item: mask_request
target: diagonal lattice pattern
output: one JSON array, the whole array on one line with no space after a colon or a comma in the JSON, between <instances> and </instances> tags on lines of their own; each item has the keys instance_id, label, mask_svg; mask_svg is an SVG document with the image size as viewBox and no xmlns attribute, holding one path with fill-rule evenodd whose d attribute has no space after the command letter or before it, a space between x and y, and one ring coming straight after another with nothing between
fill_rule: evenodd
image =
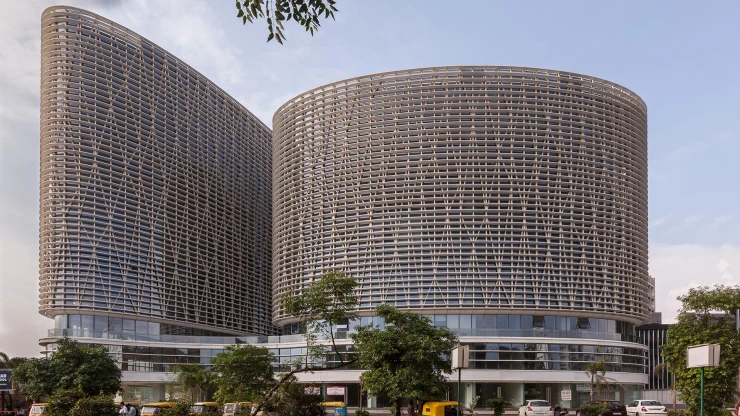
<instances>
[{"instance_id":1,"label":"diagonal lattice pattern","mask_svg":"<svg viewBox=\"0 0 740 416\"><path fill-rule=\"evenodd\" d=\"M153 43L119 25L87 11L66 7L52 7L42 13L40 288L40 312L49 316L83 310L106 315L143 318L221 332L263 334L273 333L270 311L271 227L271 131L240 104L199 73Z\"/></svg>"},{"instance_id":2,"label":"diagonal lattice pattern","mask_svg":"<svg viewBox=\"0 0 740 416\"><path fill-rule=\"evenodd\" d=\"M300 290L314 277L329 269L340 269L359 279L360 311L369 315L374 307L385 302L422 313L532 313L552 311L585 316L617 317L637 324L648 314L647 177L647 107L637 95L618 85L591 77L552 70L510 67L440 67L368 75L323 86L300 95L283 105L274 115L273 202L273 298ZM291 323L282 314L277 301L272 309L277 324Z\"/></svg>"}]
</instances>

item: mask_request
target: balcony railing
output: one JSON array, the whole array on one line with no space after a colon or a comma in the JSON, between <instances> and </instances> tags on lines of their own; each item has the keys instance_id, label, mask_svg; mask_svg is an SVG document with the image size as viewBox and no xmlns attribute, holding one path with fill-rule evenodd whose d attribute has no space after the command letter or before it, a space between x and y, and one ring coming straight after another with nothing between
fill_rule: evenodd
<instances>
[{"instance_id":1,"label":"balcony railing","mask_svg":"<svg viewBox=\"0 0 740 416\"><path fill-rule=\"evenodd\" d=\"M159 335L94 331L87 329L76 328L72 329L49 329L48 338L87 338L165 343L233 345L238 344L273 344L305 341L303 335L263 336L245 336L241 337L205 336ZM590 332L583 330L554 330L532 329L455 329L454 331L461 337L485 337L508 338L515 337L538 338L561 338L621 341L640 343L640 338L629 334ZM335 331L335 338L341 340L350 338L351 332L346 330Z\"/></svg>"}]
</instances>

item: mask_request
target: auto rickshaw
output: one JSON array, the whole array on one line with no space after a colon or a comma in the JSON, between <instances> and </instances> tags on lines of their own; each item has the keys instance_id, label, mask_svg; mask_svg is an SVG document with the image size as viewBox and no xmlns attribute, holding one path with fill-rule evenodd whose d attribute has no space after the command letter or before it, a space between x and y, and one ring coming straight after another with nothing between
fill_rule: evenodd
<instances>
[{"instance_id":1,"label":"auto rickshaw","mask_svg":"<svg viewBox=\"0 0 740 416\"><path fill-rule=\"evenodd\" d=\"M209 413L220 414L220 405L216 402L196 402L190 407L189 416L197 416L203 413Z\"/></svg>"},{"instance_id":2,"label":"auto rickshaw","mask_svg":"<svg viewBox=\"0 0 740 416\"><path fill-rule=\"evenodd\" d=\"M162 411L162 409L170 408L175 406L176 402L156 402L152 403L148 403L143 405L140 412L141 416L146 416L159 415Z\"/></svg>"},{"instance_id":3,"label":"auto rickshaw","mask_svg":"<svg viewBox=\"0 0 740 416\"><path fill-rule=\"evenodd\" d=\"M29 411L29 416L36 415L42 415L47 413L47 403L33 403Z\"/></svg>"},{"instance_id":4,"label":"auto rickshaw","mask_svg":"<svg viewBox=\"0 0 740 416\"><path fill-rule=\"evenodd\" d=\"M332 415L337 416L346 416L346 404L343 402L338 401L334 402L324 402L320 403L320 407L324 408L324 413L328 416ZM344 415L337 414L337 409L344 409Z\"/></svg>"},{"instance_id":5,"label":"auto rickshaw","mask_svg":"<svg viewBox=\"0 0 740 416\"><path fill-rule=\"evenodd\" d=\"M427 402L423 404L422 411L422 416L457 416L457 410L458 402L450 401L446 401L444 402Z\"/></svg>"},{"instance_id":6,"label":"auto rickshaw","mask_svg":"<svg viewBox=\"0 0 740 416\"><path fill-rule=\"evenodd\" d=\"M235 403L228 403L224 404L223 409L223 416L234 416L238 412L243 409L252 409L257 405L251 402L237 402ZM270 414L265 410L260 410L257 414L257 416L267 416Z\"/></svg>"}]
</instances>

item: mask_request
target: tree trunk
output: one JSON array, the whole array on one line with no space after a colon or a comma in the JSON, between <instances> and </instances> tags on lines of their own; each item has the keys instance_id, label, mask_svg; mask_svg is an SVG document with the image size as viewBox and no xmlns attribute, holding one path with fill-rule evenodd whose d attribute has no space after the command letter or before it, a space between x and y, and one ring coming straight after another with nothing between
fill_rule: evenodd
<instances>
[{"instance_id":1,"label":"tree trunk","mask_svg":"<svg viewBox=\"0 0 740 416\"><path fill-rule=\"evenodd\" d=\"M394 404L395 402L395 416L401 416L401 400L400 398L396 398Z\"/></svg>"}]
</instances>

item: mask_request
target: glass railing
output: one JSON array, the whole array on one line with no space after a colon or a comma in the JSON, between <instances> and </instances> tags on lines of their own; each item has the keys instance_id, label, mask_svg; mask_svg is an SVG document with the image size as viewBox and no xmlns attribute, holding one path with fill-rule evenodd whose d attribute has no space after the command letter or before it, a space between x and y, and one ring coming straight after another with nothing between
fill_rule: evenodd
<instances>
[{"instance_id":1,"label":"glass railing","mask_svg":"<svg viewBox=\"0 0 740 416\"><path fill-rule=\"evenodd\" d=\"M264 336L231 336L194 336L172 335L159 335L95 331L79 328L73 329L49 329L48 338L88 338L147 342L230 345L239 344L272 344L304 341L303 335ZM454 331L461 337L496 337L500 338L517 337L535 338L539 337L548 338L561 338L621 341L641 343L639 338L630 334L610 333L603 333L581 330L512 329L455 329ZM335 331L335 340L345 340L350 338L351 331Z\"/></svg>"},{"instance_id":2,"label":"glass railing","mask_svg":"<svg viewBox=\"0 0 740 416\"><path fill-rule=\"evenodd\" d=\"M197 343L208 344L230 345L239 344L268 344L292 342L299 342L304 340L303 335L271 336L199 336L167 335L137 334L133 333L119 333L103 331L95 331L79 328L72 329L52 329L48 330L48 337L53 338L61 338L65 337L76 338L87 338L149 342L197 344Z\"/></svg>"}]
</instances>

